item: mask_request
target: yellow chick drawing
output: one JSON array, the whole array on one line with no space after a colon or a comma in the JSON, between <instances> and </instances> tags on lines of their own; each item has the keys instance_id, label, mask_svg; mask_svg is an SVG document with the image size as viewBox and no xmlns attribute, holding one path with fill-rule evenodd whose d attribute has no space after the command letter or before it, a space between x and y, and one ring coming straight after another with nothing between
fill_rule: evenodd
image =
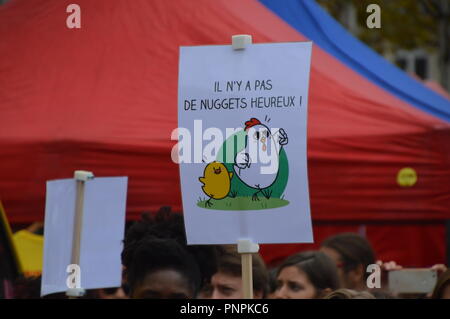
<instances>
[{"instance_id":1,"label":"yellow chick drawing","mask_svg":"<svg viewBox=\"0 0 450 319\"><path fill-rule=\"evenodd\" d=\"M228 194L230 190L231 180L233 174L226 169L225 164L215 161L208 164L205 168L203 177L199 177L199 181L203 184L202 188L203 192L210 198L205 202L205 206L212 206L211 199L219 200L225 198Z\"/></svg>"}]
</instances>

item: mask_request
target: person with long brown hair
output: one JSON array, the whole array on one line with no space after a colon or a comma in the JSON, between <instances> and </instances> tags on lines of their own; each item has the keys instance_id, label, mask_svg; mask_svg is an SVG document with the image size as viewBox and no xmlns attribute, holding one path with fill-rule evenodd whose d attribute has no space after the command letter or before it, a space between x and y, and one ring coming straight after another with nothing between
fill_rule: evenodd
<instances>
[{"instance_id":1,"label":"person with long brown hair","mask_svg":"<svg viewBox=\"0 0 450 319\"><path fill-rule=\"evenodd\" d=\"M296 254L289 257L279 266L276 277L276 289L274 293L274 298L285 299L311 299L322 298L334 290L339 288L339 280L336 266L332 260L325 253L318 251L311 251Z\"/></svg>"}]
</instances>

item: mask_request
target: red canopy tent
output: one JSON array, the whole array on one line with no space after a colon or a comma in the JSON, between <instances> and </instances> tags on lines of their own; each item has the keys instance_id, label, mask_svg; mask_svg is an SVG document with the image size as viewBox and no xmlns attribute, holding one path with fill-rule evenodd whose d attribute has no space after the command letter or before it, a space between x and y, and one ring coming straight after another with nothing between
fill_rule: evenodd
<instances>
[{"instance_id":1,"label":"red canopy tent","mask_svg":"<svg viewBox=\"0 0 450 319\"><path fill-rule=\"evenodd\" d=\"M170 152L175 142L170 140L172 130L176 128L178 56L179 45L230 44L232 34L252 34L254 42L304 41L308 40L256 1L221 0L175 1L154 0L76 1L81 8L81 29L68 29L66 24L68 0L13 0L0 8L0 195L11 223L25 223L43 219L45 200L45 180L70 177L75 169L91 170L98 176L129 176L127 217L134 220L142 212L168 205L181 211L178 166L171 161ZM407 104L350 69L318 47L314 45L311 73L308 132L308 158L312 216L315 224L316 245L265 246L262 251L268 261L273 261L299 249L314 247L327 235L346 230L365 232L381 259L396 258L398 262L408 265L426 265L444 261L445 252L443 220L450 218L450 124ZM415 187L401 188L396 181L397 172L404 167L413 167L419 174Z\"/></svg>"}]
</instances>

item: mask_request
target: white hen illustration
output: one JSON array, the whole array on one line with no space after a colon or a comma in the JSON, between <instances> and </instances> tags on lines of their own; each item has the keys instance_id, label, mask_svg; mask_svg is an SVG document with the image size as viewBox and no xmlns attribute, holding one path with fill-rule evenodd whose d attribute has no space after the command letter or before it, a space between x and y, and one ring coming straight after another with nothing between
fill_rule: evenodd
<instances>
[{"instance_id":1,"label":"white hen illustration","mask_svg":"<svg viewBox=\"0 0 450 319\"><path fill-rule=\"evenodd\" d=\"M244 183L255 190L251 200L259 200L258 193L262 193L266 198L270 198L271 193L264 190L273 184L277 177L279 168L279 155L282 147L288 143L288 138L284 129L279 129L276 133L272 134L271 130L265 125L255 118L251 118L250 120L245 122L245 129L246 135L245 148L236 155L233 168L236 174L240 179ZM268 163L263 163L262 159L272 159L271 168L267 169Z\"/></svg>"}]
</instances>

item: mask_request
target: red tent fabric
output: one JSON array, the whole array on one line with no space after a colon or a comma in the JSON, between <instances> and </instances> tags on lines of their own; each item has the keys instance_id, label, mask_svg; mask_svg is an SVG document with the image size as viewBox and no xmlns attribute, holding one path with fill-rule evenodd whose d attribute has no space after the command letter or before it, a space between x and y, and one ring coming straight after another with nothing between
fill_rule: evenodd
<instances>
[{"instance_id":1,"label":"red tent fabric","mask_svg":"<svg viewBox=\"0 0 450 319\"><path fill-rule=\"evenodd\" d=\"M142 211L155 210L163 205L170 205L177 210L181 209L178 167L171 161L170 152L175 142L170 140L172 130L176 128L178 56L179 45L230 44L232 34L252 34L255 42L306 41L304 37L256 1L221 0L175 1L153 0L77 1L81 9L81 29L67 29L66 24L68 1L52 0L13 0L0 8L0 193L11 223L22 223L42 219L44 212L46 180L70 177L75 169L91 170L98 176L129 176L127 212L129 218L137 218ZM371 221L434 221L436 228L430 232L442 234L442 220L450 217L450 124L416 109L370 82L315 46L313 50L310 91L308 134L308 159L312 217L322 223L338 221L364 223ZM418 182L414 187L402 188L396 182L397 171L404 167L412 167L418 172ZM435 254L413 260L417 264L443 260L443 241ZM282 258L270 246L266 252L271 259ZM284 254L291 252L290 248L278 250Z\"/></svg>"}]
</instances>

